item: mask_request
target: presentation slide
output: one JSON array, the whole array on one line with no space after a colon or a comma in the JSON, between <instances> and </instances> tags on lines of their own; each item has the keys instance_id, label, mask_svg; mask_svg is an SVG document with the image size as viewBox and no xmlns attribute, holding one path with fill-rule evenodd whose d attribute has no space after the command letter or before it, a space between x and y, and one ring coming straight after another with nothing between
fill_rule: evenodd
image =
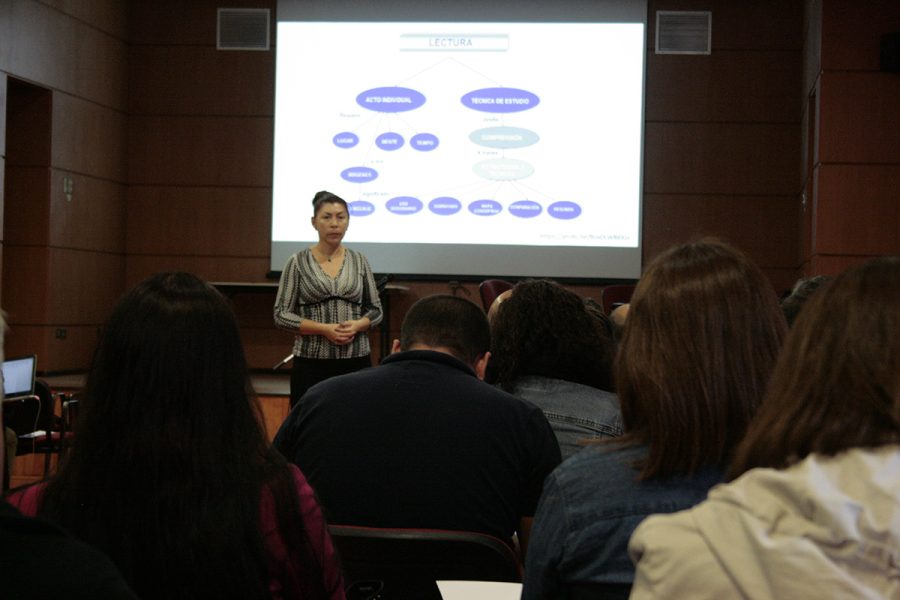
<instances>
[{"instance_id":1,"label":"presentation slide","mask_svg":"<svg viewBox=\"0 0 900 600\"><path fill-rule=\"evenodd\" d=\"M272 270L280 270L290 253L317 241L310 220L312 195L326 189L348 200L351 217L345 244L365 251L376 273L443 275L459 274L588 277L637 277L639 273L645 24L641 23L425 22L363 22L289 21L277 24L276 117L273 183Z\"/></svg>"}]
</instances>

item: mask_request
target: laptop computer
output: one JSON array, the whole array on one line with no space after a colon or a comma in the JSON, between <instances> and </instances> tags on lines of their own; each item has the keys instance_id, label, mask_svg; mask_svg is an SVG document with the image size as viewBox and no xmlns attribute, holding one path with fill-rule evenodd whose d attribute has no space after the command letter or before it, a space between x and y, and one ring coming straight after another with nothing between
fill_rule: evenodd
<instances>
[{"instance_id":1,"label":"laptop computer","mask_svg":"<svg viewBox=\"0 0 900 600\"><path fill-rule=\"evenodd\" d=\"M3 387L5 399L13 399L30 396L34 395L36 368L36 354L5 360L2 364Z\"/></svg>"}]
</instances>

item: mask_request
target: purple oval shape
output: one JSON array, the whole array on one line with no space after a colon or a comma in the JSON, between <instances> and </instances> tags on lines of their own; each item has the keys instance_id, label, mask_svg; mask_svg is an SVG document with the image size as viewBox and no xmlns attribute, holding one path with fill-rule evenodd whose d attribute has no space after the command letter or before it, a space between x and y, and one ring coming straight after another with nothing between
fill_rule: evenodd
<instances>
[{"instance_id":1,"label":"purple oval shape","mask_svg":"<svg viewBox=\"0 0 900 600\"><path fill-rule=\"evenodd\" d=\"M469 204L468 208L471 213L480 216L492 216L501 212L502 212L502 207L497 201L486 199L477 200Z\"/></svg>"},{"instance_id":2,"label":"purple oval shape","mask_svg":"<svg viewBox=\"0 0 900 600\"><path fill-rule=\"evenodd\" d=\"M540 101L537 95L524 90L513 88L485 88L470 92L462 96L461 101L463 105L474 110L492 113L507 113L524 111L533 108L538 105Z\"/></svg>"},{"instance_id":3,"label":"purple oval shape","mask_svg":"<svg viewBox=\"0 0 900 600\"><path fill-rule=\"evenodd\" d=\"M577 218L581 214L582 210L578 204L568 201L559 201L552 204L548 208L548 214L552 217L565 220Z\"/></svg>"},{"instance_id":4,"label":"purple oval shape","mask_svg":"<svg viewBox=\"0 0 900 600\"><path fill-rule=\"evenodd\" d=\"M435 149L439 144L439 139L435 135L428 133L421 133L413 136L410 140L410 144L413 149L421 151L430 151Z\"/></svg>"},{"instance_id":5,"label":"purple oval shape","mask_svg":"<svg viewBox=\"0 0 900 600\"><path fill-rule=\"evenodd\" d=\"M413 89L401 87L380 87L364 91L357 96L356 100L358 104L364 108L378 112L390 113L410 111L419 108L425 103L426 99L423 94Z\"/></svg>"},{"instance_id":6,"label":"purple oval shape","mask_svg":"<svg viewBox=\"0 0 900 600\"><path fill-rule=\"evenodd\" d=\"M461 211L461 203L458 199L451 197L436 197L429 204L429 210L435 214L442 215L451 215Z\"/></svg>"},{"instance_id":7,"label":"purple oval shape","mask_svg":"<svg viewBox=\"0 0 900 600\"><path fill-rule=\"evenodd\" d=\"M378 177L378 172L371 168L362 166L350 167L341 172L341 177L347 181L357 183L365 183L373 180Z\"/></svg>"},{"instance_id":8,"label":"purple oval shape","mask_svg":"<svg viewBox=\"0 0 900 600\"><path fill-rule=\"evenodd\" d=\"M365 217L375 212L375 206L371 203L364 200L360 200L354 201L348 203L349 214L354 217Z\"/></svg>"},{"instance_id":9,"label":"purple oval shape","mask_svg":"<svg viewBox=\"0 0 900 600\"><path fill-rule=\"evenodd\" d=\"M387 132L380 135L376 138L376 145L383 150L392 151L399 149L404 145L405 139L400 134L393 132Z\"/></svg>"},{"instance_id":10,"label":"purple oval shape","mask_svg":"<svg viewBox=\"0 0 900 600\"><path fill-rule=\"evenodd\" d=\"M357 145L359 141L359 139L357 135L351 132L342 132L335 135L333 139L334 145L341 148L351 148Z\"/></svg>"},{"instance_id":11,"label":"purple oval shape","mask_svg":"<svg viewBox=\"0 0 900 600\"><path fill-rule=\"evenodd\" d=\"M404 196L401 196L392 198L386 202L386 209L395 214L413 214L420 211L422 209L423 205L421 201L414 197Z\"/></svg>"},{"instance_id":12,"label":"purple oval shape","mask_svg":"<svg viewBox=\"0 0 900 600\"><path fill-rule=\"evenodd\" d=\"M536 202L529 200L521 200L513 203L508 209L511 214L517 217L524 218L532 218L538 216L542 211L541 205Z\"/></svg>"}]
</instances>

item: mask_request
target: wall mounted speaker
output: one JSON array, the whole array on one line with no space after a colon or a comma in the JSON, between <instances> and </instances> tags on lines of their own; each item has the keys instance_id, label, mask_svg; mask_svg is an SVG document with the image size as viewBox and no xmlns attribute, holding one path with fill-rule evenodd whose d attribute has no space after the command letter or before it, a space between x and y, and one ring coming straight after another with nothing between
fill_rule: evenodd
<instances>
[{"instance_id":1,"label":"wall mounted speaker","mask_svg":"<svg viewBox=\"0 0 900 600\"><path fill-rule=\"evenodd\" d=\"M655 54L692 54L707 55L711 53L711 11L656 11L656 27Z\"/></svg>"},{"instance_id":2,"label":"wall mounted speaker","mask_svg":"<svg viewBox=\"0 0 900 600\"><path fill-rule=\"evenodd\" d=\"M270 44L270 9L263 9L219 8L217 16L217 50L269 50Z\"/></svg>"}]
</instances>

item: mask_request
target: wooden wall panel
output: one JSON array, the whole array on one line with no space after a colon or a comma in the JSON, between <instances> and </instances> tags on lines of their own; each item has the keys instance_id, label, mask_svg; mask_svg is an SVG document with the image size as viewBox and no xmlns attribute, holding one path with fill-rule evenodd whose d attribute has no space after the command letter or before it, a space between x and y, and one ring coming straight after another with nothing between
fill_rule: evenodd
<instances>
[{"instance_id":1,"label":"wooden wall panel","mask_svg":"<svg viewBox=\"0 0 900 600\"><path fill-rule=\"evenodd\" d=\"M203 185L267 187L271 185L273 135L271 117L181 117L135 116L129 119L129 148L128 152L129 180L134 185Z\"/></svg>"},{"instance_id":2,"label":"wooden wall panel","mask_svg":"<svg viewBox=\"0 0 900 600\"><path fill-rule=\"evenodd\" d=\"M64 94L55 94L53 110L53 136L52 163L54 167L120 183L124 182L126 177L126 120L122 112Z\"/></svg>"},{"instance_id":3,"label":"wooden wall panel","mask_svg":"<svg viewBox=\"0 0 900 600\"><path fill-rule=\"evenodd\" d=\"M50 243L56 247L122 254L125 249L125 230L122 225L125 217L125 184L67 171L53 170L51 177L50 208ZM71 178L73 186L72 200L68 200L63 190L63 181L65 177Z\"/></svg>"},{"instance_id":4,"label":"wooden wall panel","mask_svg":"<svg viewBox=\"0 0 900 600\"><path fill-rule=\"evenodd\" d=\"M5 354L9 357L35 353L38 357L37 368L42 371L45 367L49 353L48 346L50 337L47 333L47 327L43 325L33 325L19 323L10 325L5 337Z\"/></svg>"},{"instance_id":5,"label":"wooden wall panel","mask_svg":"<svg viewBox=\"0 0 900 600\"><path fill-rule=\"evenodd\" d=\"M864 262L874 256L859 255L851 256L839 256L823 254L817 254L811 258L811 272L815 274L833 275L837 275L848 269Z\"/></svg>"},{"instance_id":6,"label":"wooden wall panel","mask_svg":"<svg viewBox=\"0 0 900 600\"><path fill-rule=\"evenodd\" d=\"M153 274L164 271L185 271L193 273L202 278L214 282L228 281L235 282L266 282L265 276L269 269L269 256L263 257L172 256L128 254L125 281L126 287L130 287Z\"/></svg>"},{"instance_id":7,"label":"wooden wall panel","mask_svg":"<svg viewBox=\"0 0 900 600\"><path fill-rule=\"evenodd\" d=\"M801 72L801 54L795 51L717 51L707 57L647 54L647 64L645 117L647 121L780 122L796 123L801 106L798 101L797 82Z\"/></svg>"},{"instance_id":8,"label":"wooden wall panel","mask_svg":"<svg viewBox=\"0 0 900 600\"><path fill-rule=\"evenodd\" d=\"M94 23L83 21L44 3L33 0L10 0L12 5L10 10L9 49L7 60L0 68L16 76L56 90L69 92L106 106L122 106L125 86L124 40L99 29ZM117 0L95 1L88 3L71 1L72 6L81 5L102 6L123 19L126 8L125 4ZM80 12L87 17L97 11L86 8Z\"/></svg>"},{"instance_id":9,"label":"wooden wall panel","mask_svg":"<svg viewBox=\"0 0 900 600\"><path fill-rule=\"evenodd\" d=\"M13 325L9 332L7 347L15 350L17 354L37 353L38 357L37 367L40 373L80 372L86 370L90 363L96 343L100 325L73 325L61 323L39 325L21 324ZM55 337L58 329L65 329L65 338Z\"/></svg>"},{"instance_id":10,"label":"wooden wall panel","mask_svg":"<svg viewBox=\"0 0 900 600\"><path fill-rule=\"evenodd\" d=\"M257 8L270 8L272 17L271 32L274 40L274 28L276 0L243 0L225 3L219 0L192 0L188 2L181 0L130 0L129 5L132 26L130 41L136 45L209 45L214 47L216 43L216 28L217 8L224 7Z\"/></svg>"},{"instance_id":11,"label":"wooden wall panel","mask_svg":"<svg viewBox=\"0 0 900 600\"><path fill-rule=\"evenodd\" d=\"M816 244L818 253L837 255L875 255L900 253L900 163L892 165L821 165L817 171L818 181L816 224Z\"/></svg>"},{"instance_id":12,"label":"wooden wall panel","mask_svg":"<svg viewBox=\"0 0 900 600\"><path fill-rule=\"evenodd\" d=\"M709 235L721 238L741 248L762 268L796 268L796 236L800 215L800 198L796 196L766 196L668 195L646 194L644 205L644 257L649 260L672 245L694 238Z\"/></svg>"},{"instance_id":13,"label":"wooden wall panel","mask_svg":"<svg viewBox=\"0 0 900 600\"><path fill-rule=\"evenodd\" d=\"M120 254L104 253L51 247L49 257L49 269L48 276L54 285L48 300L50 312L57 323L85 325L103 323L124 289L124 256Z\"/></svg>"},{"instance_id":14,"label":"wooden wall panel","mask_svg":"<svg viewBox=\"0 0 900 600\"><path fill-rule=\"evenodd\" d=\"M11 0L0 7L0 33L0 63L0 72L38 87L40 97L46 98L48 109L36 123L18 117L13 122L25 132L8 145L15 165L31 154L46 157L34 162L43 168L42 187L32 183L24 186L35 199L14 210L17 217L36 224L42 234L30 236L29 242L40 246L5 247L4 302L26 302L18 311L30 319L13 323L22 334L12 336L14 345L19 339L43 356L38 369L52 371L86 368L99 323L105 320L113 300L122 292L124 277L124 205L126 146L127 4L116 0ZM72 177L74 187L71 202L63 193L63 177ZM34 150L31 140L46 142L40 151ZM39 135L41 122L50 131L46 136ZM15 97L29 100L20 87ZM6 98L13 110L19 109L14 100ZM66 336L56 337L56 330L65 330Z\"/></svg>"},{"instance_id":15,"label":"wooden wall panel","mask_svg":"<svg viewBox=\"0 0 900 600\"><path fill-rule=\"evenodd\" d=\"M785 2L781 0L756 0L752 2L737 0L679 0L672 2L661 0L649 0L648 5L648 41L650 49L654 47L656 14L657 10L687 10L712 11L712 45L714 51L725 49L778 50L800 50L802 39L798 34L803 15L803 5L797 2Z\"/></svg>"},{"instance_id":16,"label":"wooden wall panel","mask_svg":"<svg viewBox=\"0 0 900 600\"><path fill-rule=\"evenodd\" d=\"M872 255L900 253L900 214L898 190L900 167L900 79L894 74L878 72L878 59L881 33L900 29L900 3L877 1L862 3L847 0L822 0L821 14L813 15L821 20L822 37L821 54L822 70L817 91L820 110L817 129L813 199L812 252L810 268L814 272L835 273Z\"/></svg>"},{"instance_id":17,"label":"wooden wall panel","mask_svg":"<svg viewBox=\"0 0 900 600\"><path fill-rule=\"evenodd\" d=\"M655 122L645 125L644 194L697 193L752 195L783 195L799 192L802 183L799 179L799 123L784 124Z\"/></svg>"},{"instance_id":18,"label":"wooden wall panel","mask_svg":"<svg viewBox=\"0 0 900 600\"><path fill-rule=\"evenodd\" d=\"M82 0L42 0L42 2L73 18L86 23L92 28L97 29L119 39L125 39L127 32L127 13L130 2L122 2L122 0L93 0L89 2Z\"/></svg>"},{"instance_id":19,"label":"wooden wall panel","mask_svg":"<svg viewBox=\"0 0 900 600\"><path fill-rule=\"evenodd\" d=\"M880 38L882 33L900 31L900 11L896 0L824 0L823 19L823 36L828 40L822 49L822 62L824 70L854 70L877 71L879 67Z\"/></svg>"},{"instance_id":20,"label":"wooden wall panel","mask_svg":"<svg viewBox=\"0 0 900 600\"><path fill-rule=\"evenodd\" d=\"M900 163L900 78L897 74L881 73L824 72L822 76L821 90L821 122L819 156L820 162L863 163Z\"/></svg>"},{"instance_id":21,"label":"wooden wall panel","mask_svg":"<svg viewBox=\"0 0 900 600\"><path fill-rule=\"evenodd\" d=\"M193 256L268 257L270 250L268 232L271 225L271 190L267 188L237 187L204 187L130 186L128 195L127 242L128 253L137 254L160 254Z\"/></svg>"},{"instance_id":22,"label":"wooden wall panel","mask_svg":"<svg viewBox=\"0 0 900 600\"><path fill-rule=\"evenodd\" d=\"M214 46L137 46L131 48L129 63L130 88L129 109L132 114L200 115L205 116L271 116L274 109L274 85L260 85L260 82L274 82L274 52L217 51Z\"/></svg>"}]
</instances>

